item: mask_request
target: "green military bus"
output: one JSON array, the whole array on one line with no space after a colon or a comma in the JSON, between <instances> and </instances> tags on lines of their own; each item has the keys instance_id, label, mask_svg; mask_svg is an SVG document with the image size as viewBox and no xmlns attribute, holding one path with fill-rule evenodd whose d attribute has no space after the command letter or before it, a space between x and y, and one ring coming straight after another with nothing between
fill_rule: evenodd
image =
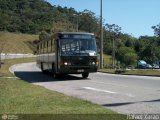
<instances>
[{"instance_id":1,"label":"green military bus","mask_svg":"<svg viewBox=\"0 0 160 120\"><path fill-rule=\"evenodd\" d=\"M51 39L45 40L40 41L37 46L37 65L43 72L48 71L52 72L55 78L57 75L64 74L82 74L83 79L84 78L87 78L91 72L97 72L98 64L97 51L96 40L94 34L90 33L78 32L60 32L56 34Z\"/></svg>"}]
</instances>

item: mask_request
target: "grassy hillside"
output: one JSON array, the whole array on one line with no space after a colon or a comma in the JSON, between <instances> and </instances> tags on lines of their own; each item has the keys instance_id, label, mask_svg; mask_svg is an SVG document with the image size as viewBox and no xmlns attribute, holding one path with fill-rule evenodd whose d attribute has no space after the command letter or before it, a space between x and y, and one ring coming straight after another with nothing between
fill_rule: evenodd
<instances>
[{"instance_id":1,"label":"grassy hillside","mask_svg":"<svg viewBox=\"0 0 160 120\"><path fill-rule=\"evenodd\" d=\"M105 68L106 65L107 66L111 65L112 63L112 56L111 55L103 54L103 60L104 64L103 62ZM100 55L98 55L98 58L100 58Z\"/></svg>"},{"instance_id":2,"label":"grassy hillside","mask_svg":"<svg viewBox=\"0 0 160 120\"><path fill-rule=\"evenodd\" d=\"M2 43L5 43L3 49L2 53L33 53L33 52L29 46L26 44L30 41L35 41L33 40L38 39L38 35L37 35L21 34L5 32L0 32L0 46L2 49Z\"/></svg>"},{"instance_id":3,"label":"grassy hillside","mask_svg":"<svg viewBox=\"0 0 160 120\"><path fill-rule=\"evenodd\" d=\"M104 66L108 66L112 64L112 56L106 54L105 53L103 57L104 59Z\"/></svg>"}]
</instances>

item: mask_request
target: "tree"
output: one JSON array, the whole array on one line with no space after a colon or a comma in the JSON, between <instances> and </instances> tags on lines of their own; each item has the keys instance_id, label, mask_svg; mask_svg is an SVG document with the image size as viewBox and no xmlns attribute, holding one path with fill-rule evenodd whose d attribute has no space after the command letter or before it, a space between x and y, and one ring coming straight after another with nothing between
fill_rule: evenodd
<instances>
[{"instance_id":1,"label":"tree","mask_svg":"<svg viewBox=\"0 0 160 120\"><path fill-rule=\"evenodd\" d=\"M81 12L79 16L79 29L83 31L94 33L95 33L96 36L99 36L99 34L98 34L100 31L99 19L94 15L96 14L88 10L85 10Z\"/></svg>"},{"instance_id":2,"label":"tree","mask_svg":"<svg viewBox=\"0 0 160 120\"><path fill-rule=\"evenodd\" d=\"M154 37L145 36L141 36L138 41L137 41L135 45L135 49L139 57L139 59L145 60L146 62L152 64L158 60L160 59L159 50L160 42L160 38L158 37L152 36Z\"/></svg>"},{"instance_id":3,"label":"tree","mask_svg":"<svg viewBox=\"0 0 160 120\"><path fill-rule=\"evenodd\" d=\"M137 55L133 49L129 47L123 47L119 48L117 56L117 60L121 62L120 63L126 66L131 65L135 65L135 64L137 61Z\"/></svg>"},{"instance_id":4,"label":"tree","mask_svg":"<svg viewBox=\"0 0 160 120\"><path fill-rule=\"evenodd\" d=\"M34 34L51 28L52 23L54 19L54 9L55 7L51 5L47 2L43 0L11 0L0 0L0 22L0 30L3 31L15 32L30 33L34 33Z\"/></svg>"},{"instance_id":5,"label":"tree","mask_svg":"<svg viewBox=\"0 0 160 120\"><path fill-rule=\"evenodd\" d=\"M106 24L105 27L105 29L109 31L110 35L109 33L110 39L112 42L112 67L115 68L115 63L116 65L115 60L116 56L114 55L116 54L115 47L115 40L117 40L121 32L119 31L121 31L121 27L117 26L119 25L111 24L112 25Z\"/></svg>"},{"instance_id":6,"label":"tree","mask_svg":"<svg viewBox=\"0 0 160 120\"><path fill-rule=\"evenodd\" d=\"M51 35L45 31L42 31L39 35L39 41L46 40L50 39Z\"/></svg>"},{"instance_id":7,"label":"tree","mask_svg":"<svg viewBox=\"0 0 160 120\"><path fill-rule=\"evenodd\" d=\"M152 29L154 29L154 33L156 36L160 36L160 22L158 25L154 26L152 26Z\"/></svg>"},{"instance_id":8,"label":"tree","mask_svg":"<svg viewBox=\"0 0 160 120\"><path fill-rule=\"evenodd\" d=\"M76 31L73 24L69 21L67 20L60 20L62 21L55 22L53 23L52 32L53 33L62 32L67 31L70 32L68 31L72 32L70 31Z\"/></svg>"}]
</instances>

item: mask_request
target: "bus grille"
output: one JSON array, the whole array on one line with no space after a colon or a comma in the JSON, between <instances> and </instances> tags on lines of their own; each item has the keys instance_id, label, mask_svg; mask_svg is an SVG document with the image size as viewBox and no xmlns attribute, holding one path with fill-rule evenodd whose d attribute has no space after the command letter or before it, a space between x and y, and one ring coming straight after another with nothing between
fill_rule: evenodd
<instances>
[{"instance_id":1,"label":"bus grille","mask_svg":"<svg viewBox=\"0 0 160 120\"><path fill-rule=\"evenodd\" d=\"M72 65L82 66L80 65L89 65L89 64L88 60L84 61L86 60L76 60L78 61L74 61L73 60Z\"/></svg>"},{"instance_id":2,"label":"bus grille","mask_svg":"<svg viewBox=\"0 0 160 120\"><path fill-rule=\"evenodd\" d=\"M72 58L71 61L72 61L71 64L77 66L89 66L91 62L96 61L97 58L95 57L90 57L86 56L88 57L82 57Z\"/></svg>"}]
</instances>

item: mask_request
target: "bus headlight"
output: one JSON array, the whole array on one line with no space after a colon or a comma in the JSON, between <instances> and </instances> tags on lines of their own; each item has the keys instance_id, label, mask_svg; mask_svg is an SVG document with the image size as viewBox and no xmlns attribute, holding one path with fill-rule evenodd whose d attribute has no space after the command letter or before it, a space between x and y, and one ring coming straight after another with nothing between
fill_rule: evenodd
<instances>
[{"instance_id":1,"label":"bus headlight","mask_svg":"<svg viewBox=\"0 0 160 120\"><path fill-rule=\"evenodd\" d=\"M67 62L63 62L65 63L63 64L67 66L69 64Z\"/></svg>"},{"instance_id":2,"label":"bus headlight","mask_svg":"<svg viewBox=\"0 0 160 120\"><path fill-rule=\"evenodd\" d=\"M90 62L89 64L94 66L95 65L98 63L94 62Z\"/></svg>"},{"instance_id":3,"label":"bus headlight","mask_svg":"<svg viewBox=\"0 0 160 120\"><path fill-rule=\"evenodd\" d=\"M70 65L72 64L69 62L64 62L64 64L65 66Z\"/></svg>"}]
</instances>

